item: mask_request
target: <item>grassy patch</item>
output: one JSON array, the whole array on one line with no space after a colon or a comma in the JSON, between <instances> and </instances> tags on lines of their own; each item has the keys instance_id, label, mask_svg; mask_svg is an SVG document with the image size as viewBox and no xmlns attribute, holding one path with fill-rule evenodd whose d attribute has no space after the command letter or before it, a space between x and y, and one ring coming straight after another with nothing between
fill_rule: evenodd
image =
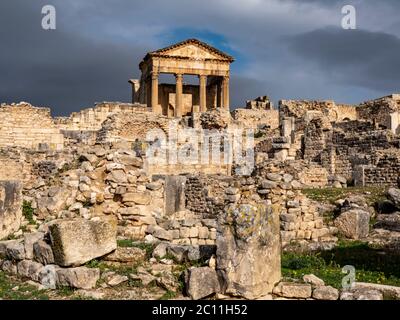
<instances>
[{"instance_id":1,"label":"grassy patch","mask_svg":"<svg viewBox=\"0 0 400 320\"><path fill-rule=\"evenodd\" d=\"M122 240L117 240L117 243L119 247L135 247L143 250L146 251L146 258L151 258L153 252L155 248L154 244L150 244L142 242L136 242L132 240L128 239L124 239Z\"/></svg>"},{"instance_id":2,"label":"grassy patch","mask_svg":"<svg viewBox=\"0 0 400 320\"><path fill-rule=\"evenodd\" d=\"M369 205L372 205L382 200L386 199L387 187L380 186L376 187L352 187L340 189L336 188L325 188L303 189L302 191L306 196L313 200L318 201L331 203L333 204L336 200L342 199L351 195L360 194L364 195Z\"/></svg>"},{"instance_id":3,"label":"grassy patch","mask_svg":"<svg viewBox=\"0 0 400 320\"><path fill-rule=\"evenodd\" d=\"M169 300L175 298L177 295L177 293L172 291L168 291L162 296L161 296L159 300Z\"/></svg>"},{"instance_id":4,"label":"grassy patch","mask_svg":"<svg viewBox=\"0 0 400 320\"><path fill-rule=\"evenodd\" d=\"M70 297L75 294L75 290L69 287L59 287L61 288L57 288L57 293L62 296L66 297Z\"/></svg>"},{"instance_id":5,"label":"grassy patch","mask_svg":"<svg viewBox=\"0 0 400 320\"><path fill-rule=\"evenodd\" d=\"M139 266L132 264L119 264L121 265L115 264L115 265L104 261L100 261L96 259L95 259L85 264L86 267L91 268L96 268L100 269L101 272L111 271L121 275L129 276L129 274L136 274L137 272L137 267Z\"/></svg>"},{"instance_id":6,"label":"grassy patch","mask_svg":"<svg viewBox=\"0 0 400 320\"><path fill-rule=\"evenodd\" d=\"M32 206L31 202L25 200L23 201L22 212L23 214L26 219L28 220L29 224L35 225L36 223L34 219L33 220L34 210Z\"/></svg>"},{"instance_id":7,"label":"grassy patch","mask_svg":"<svg viewBox=\"0 0 400 320\"><path fill-rule=\"evenodd\" d=\"M342 279L346 274L342 272L342 267L346 265L351 265L355 267L356 271L356 281L400 286L400 272L398 268L400 257L391 255L369 247L366 243L359 241L340 241L337 248L330 251L310 254L287 252L282 254L282 275L286 278L302 280L303 275L311 273L324 280L326 284L339 289L342 288Z\"/></svg>"},{"instance_id":8,"label":"grassy patch","mask_svg":"<svg viewBox=\"0 0 400 320\"><path fill-rule=\"evenodd\" d=\"M25 284L18 283L18 282L7 276L4 272L0 271L0 298L6 300L48 300L49 296L43 291L39 291L36 287Z\"/></svg>"}]
</instances>

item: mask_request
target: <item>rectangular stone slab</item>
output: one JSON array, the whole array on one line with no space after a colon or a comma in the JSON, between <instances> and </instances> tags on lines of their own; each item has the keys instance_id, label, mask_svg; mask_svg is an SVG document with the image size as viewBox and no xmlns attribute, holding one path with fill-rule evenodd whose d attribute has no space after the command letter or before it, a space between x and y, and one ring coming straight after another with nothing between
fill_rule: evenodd
<instances>
[{"instance_id":1,"label":"rectangular stone slab","mask_svg":"<svg viewBox=\"0 0 400 320\"><path fill-rule=\"evenodd\" d=\"M14 232L16 232L20 227L22 219L22 186L20 182L16 181L0 181L0 240L5 238Z\"/></svg>"},{"instance_id":2,"label":"rectangular stone slab","mask_svg":"<svg viewBox=\"0 0 400 320\"><path fill-rule=\"evenodd\" d=\"M64 220L58 220L49 226L51 240L55 263L58 265L66 267L71 266L78 266L96 258L103 256L115 250L117 247L116 237L117 233L117 219L114 217L108 217L100 218L98 217L93 220L78 219Z\"/></svg>"}]
</instances>

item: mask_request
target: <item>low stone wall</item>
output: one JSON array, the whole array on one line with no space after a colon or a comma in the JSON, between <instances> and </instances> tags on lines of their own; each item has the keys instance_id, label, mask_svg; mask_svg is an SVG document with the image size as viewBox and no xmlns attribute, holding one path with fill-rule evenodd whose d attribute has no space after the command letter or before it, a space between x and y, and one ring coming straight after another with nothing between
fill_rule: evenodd
<instances>
[{"instance_id":1,"label":"low stone wall","mask_svg":"<svg viewBox=\"0 0 400 320\"><path fill-rule=\"evenodd\" d=\"M46 108L37 108L27 103L22 102L18 104L8 105L2 105L0 108L0 147L11 147L16 146L28 148L35 150L39 149L48 148L52 150L63 150L63 136L55 125L50 114L50 109Z\"/></svg>"},{"instance_id":2,"label":"low stone wall","mask_svg":"<svg viewBox=\"0 0 400 320\"><path fill-rule=\"evenodd\" d=\"M57 127L65 131L97 131L101 129L103 123L110 115L121 112L126 113L131 113L142 112L147 111L147 106L138 104L125 103L117 102L105 102L96 104L93 108L87 108L82 110L78 112L74 112L68 117L56 117L54 121Z\"/></svg>"},{"instance_id":3,"label":"low stone wall","mask_svg":"<svg viewBox=\"0 0 400 320\"><path fill-rule=\"evenodd\" d=\"M355 180L355 184L359 186L372 186L376 185L393 186L397 186L399 181L400 175L400 154L399 150L391 150L383 151L378 153L373 156L372 163L374 164L356 166L354 172Z\"/></svg>"},{"instance_id":4,"label":"low stone wall","mask_svg":"<svg viewBox=\"0 0 400 320\"><path fill-rule=\"evenodd\" d=\"M232 112L232 116L235 121L237 121L240 126L244 128L250 128L255 130L261 127L266 126L273 130L279 128L279 111L271 109L272 110L252 109L237 109Z\"/></svg>"}]
</instances>

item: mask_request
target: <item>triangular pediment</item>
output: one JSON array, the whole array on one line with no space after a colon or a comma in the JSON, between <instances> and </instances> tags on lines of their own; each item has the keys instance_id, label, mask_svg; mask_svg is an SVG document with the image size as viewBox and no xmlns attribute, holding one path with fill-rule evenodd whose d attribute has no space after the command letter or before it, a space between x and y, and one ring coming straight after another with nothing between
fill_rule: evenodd
<instances>
[{"instance_id":1,"label":"triangular pediment","mask_svg":"<svg viewBox=\"0 0 400 320\"><path fill-rule=\"evenodd\" d=\"M207 44L200 41L196 39L190 39L185 41L184 41L168 47L152 52L151 55L171 57L175 57L193 59L204 60L209 59L224 60L232 62L234 59L230 56Z\"/></svg>"}]
</instances>

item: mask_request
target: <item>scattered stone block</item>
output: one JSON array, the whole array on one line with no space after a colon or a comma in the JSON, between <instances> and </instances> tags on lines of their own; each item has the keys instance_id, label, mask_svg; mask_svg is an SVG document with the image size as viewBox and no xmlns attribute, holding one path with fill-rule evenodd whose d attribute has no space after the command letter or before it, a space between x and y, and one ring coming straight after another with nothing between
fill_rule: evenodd
<instances>
[{"instance_id":1,"label":"scattered stone block","mask_svg":"<svg viewBox=\"0 0 400 320\"><path fill-rule=\"evenodd\" d=\"M91 260L105 255L115 250L117 247L116 237L117 233L117 219L110 217L104 217L91 220L79 219L55 221L49 228L50 232L51 242L54 258L56 264L64 267L71 266L79 266Z\"/></svg>"}]
</instances>

